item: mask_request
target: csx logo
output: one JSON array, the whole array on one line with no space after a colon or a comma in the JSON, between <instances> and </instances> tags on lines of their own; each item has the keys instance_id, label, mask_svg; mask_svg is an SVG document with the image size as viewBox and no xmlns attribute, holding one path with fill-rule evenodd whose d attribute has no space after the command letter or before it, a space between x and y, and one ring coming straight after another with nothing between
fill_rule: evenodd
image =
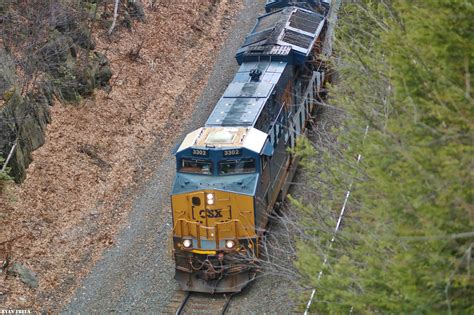
<instances>
[{"instance_id":1,"label":"csx logo","mask_svg":"<svg viewBox=\"0 0 474 315\"><path fill-rule=\"evenodd\" d=\"M222 213L222 209L208 209L204 210L204 209L199 211L199 216L204 219L207 215L207 218L219 218L223 217Z\"/></svg>"}]
</instances>

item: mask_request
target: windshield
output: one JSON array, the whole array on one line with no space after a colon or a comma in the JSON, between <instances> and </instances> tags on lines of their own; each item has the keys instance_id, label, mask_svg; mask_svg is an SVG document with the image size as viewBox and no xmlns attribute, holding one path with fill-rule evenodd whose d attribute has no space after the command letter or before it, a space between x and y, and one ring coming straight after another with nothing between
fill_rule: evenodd
<instances>
[{"instance_id":1,"label":"windshield","mask_svg":"<svg viewBox=\"0 0 474 315\"><path fill-rule=\"evenodd\" d=\"M181 159L181 163L179 171L185 173L191 173L208 175L212 175L212 162L209 160L196 159L188 158L183 158L185 159Z\"/></svg>"},{"instance_id":2,"label":"windshield","mask_svg":"<svg viewBox=\"0 0 474 315\"><path fill-rule=\"evenodd\" d=\"M256 167L255 160L253 159L240 159L236 160L228 160L220 162L219 163L219 175L239 174L248 173L252 173L256 171Z\"/></svg>"}]
</instances>

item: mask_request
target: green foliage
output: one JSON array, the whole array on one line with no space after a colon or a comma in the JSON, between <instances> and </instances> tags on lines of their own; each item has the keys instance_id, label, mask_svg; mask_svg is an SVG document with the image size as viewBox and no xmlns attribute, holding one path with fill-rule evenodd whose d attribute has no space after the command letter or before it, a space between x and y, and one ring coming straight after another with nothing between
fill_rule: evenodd
<instances>
[{"instance_id":1,"label":"green foliage","mask_svg":"<svg viewBox=\"0 0 474 315\"><path fill-rule=\"evenodd\" d=\"M1 171L0 169L0 182L7 182L12 180L13 179L9 176L8 171Z\"/></svg>"},{"instance_id":2,"label":"green foliage","mask_svg":"<svg viewBox=\"0 0 474 315\"><path fill-rule=\"evenodd\" d=\"M7 182L13 181L12 180L12 179L9 175L10 168L9 170L8 166L5 170L6 171L1 171L1 167L0 170L0 193L2 192L4 184ZM3 165L5 161L5 159L4 158L0 156L0 165Z\"/></svg>"},{"instance_id":3,"label":"green foliage","mask_svg":"<svg viewBox=\"0 0 474 315\"><path fill-rule=\"evenodd\" d=\"M15 88L13 88L15 87L11 88L5 91L3 97L3 99L7 104L8 102L14 94L15 92Z\"/></svg>"},{"instance_id":4,"label":"green foliage","mask_svg":"<svg viewBox=\"0 0 474 315\"><path fill-rule=\"evenodd\" d=\"M311 237L300 241L298 267L307 280L306 284L318 289L312 309L324 313L379 313L462 314L473 313L474 284L470 269L473 243L472 170L473 104L470 92L470 79L474 65L474 3L467 1L404 0L382 1L361 0L344 5L339 19L337 47L341 61L336 67L341 79L332 92L335 104L345 109L347 115L338 131L337 149L319 151L317 162L307 144L302 146L303 166L316 174L312 184L319 192L319 201L312 205L297 204L303 215L302 224L313 227L308 233ZM354 182L344 225L333 246L329 247L337 215L351 182ZM360 152L364 156L359 164L355 158ZM369 125L368 133L364 140L364 128ZM318 281L317 276L322 269L324 274ZM327 254L327 265L322 264Z\"/></svg>"}]
</instances>

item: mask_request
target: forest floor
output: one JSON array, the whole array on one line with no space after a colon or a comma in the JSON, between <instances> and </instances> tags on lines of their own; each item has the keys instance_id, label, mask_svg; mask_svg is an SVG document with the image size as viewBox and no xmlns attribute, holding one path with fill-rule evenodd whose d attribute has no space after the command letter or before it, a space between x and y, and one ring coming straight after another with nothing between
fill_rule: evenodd
<instances>
[{"instance_id":1,"label":"forest floor","mask_svg":"<svg viewBox=\"0 0 474 315\"><path fill-rule=\"evenodd\" d=\"M114 245L116 232L127 223L127 215L133 199L134 191L151 176L155 160L145 158L148 148L157 142L167 143L173 140L203 89L212 69L212 65L241 2L204 0L203 1L145 8L147 22L134 24L131 31L118 28L112 37L106 36L104 30L96 31L98 50L104 52L110 60L114 75L111 81L112 89L109 93L101 90L96 92L93 98L83 100L79 105L65 105L58 102L51 108L53 121L48 127L46 144L33 153L34 161L29 167L26 181L22 185L10 185L0 204L2 227L0 242L10 240L12 262L19 262L37 273L40 287L32 290L15 277L0 275L0 309L31 309L58 312L69 299L82 278L86 275L105 249ZM141 46L138 57L133 60L130 53Z\"/></svg>"}]
</instances>

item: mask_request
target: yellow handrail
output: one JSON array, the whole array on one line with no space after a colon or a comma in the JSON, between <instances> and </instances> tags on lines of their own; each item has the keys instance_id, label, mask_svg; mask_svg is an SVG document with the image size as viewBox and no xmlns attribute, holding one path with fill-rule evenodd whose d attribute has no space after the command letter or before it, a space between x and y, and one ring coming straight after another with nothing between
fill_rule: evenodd
<instances>
[{"instance_id":1,"label":"yellow handrail","mask_svg":"<svg viewBox=\"0 0 474 315\"><path fill-rule=\"evenodd\" d=\"M234 239L238 239L244 236L239 234L239 227L243 227L242 221L238 219L234 219L224 222L219 222L215 223L215 226L205 226L198 222L192 221L182 218L177 220L173 228L173 236L175 236L177 227L179 226L181 232L181 236L184 237L188 236L192 237L196 237L198 243L198 247L201 248L201 239L202 239L200 231L202 229L214 232L214 235L216 243L216 248L219 248L220 240L220 234L219 232L220 228L226 225L229 226L233 224L235 233L233 236ZM188 226L194 226L196 230L196 236L192 235L191 230ZM188 233L186 236L183 229L186 224L188 228ZM249 239L252 237L248 237Z\"/></svg>"}]
</instances>

